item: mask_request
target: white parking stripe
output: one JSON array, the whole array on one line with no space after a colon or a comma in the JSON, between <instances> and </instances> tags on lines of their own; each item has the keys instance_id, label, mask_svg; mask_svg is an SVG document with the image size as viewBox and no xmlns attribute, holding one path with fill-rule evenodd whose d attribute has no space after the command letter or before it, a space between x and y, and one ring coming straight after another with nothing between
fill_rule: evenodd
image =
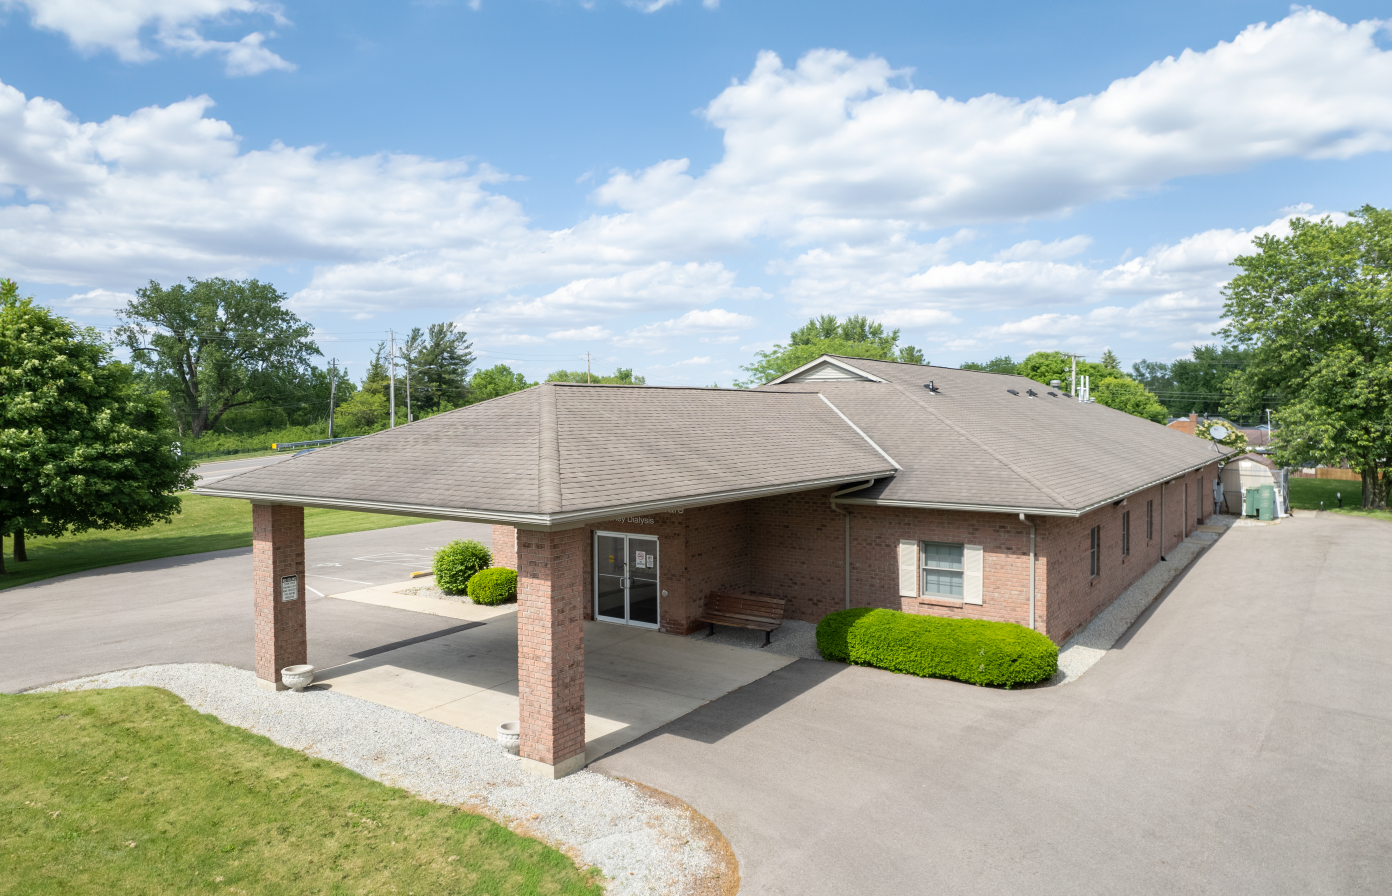
<instances>
[{"instance_id":1,"label":"white parking stripe","mask_svg":"<svg viewBox=\"0 0 1392 896\"><path fill-rule=\"evenodd\" d=\"M334 577L325 576L318 574L306 573L307 576L326 578L333 580L359 584L369 585L370 586L375 584L373 583L365 582L357 580L351 580Z\"/></svg>"}]
</instances>

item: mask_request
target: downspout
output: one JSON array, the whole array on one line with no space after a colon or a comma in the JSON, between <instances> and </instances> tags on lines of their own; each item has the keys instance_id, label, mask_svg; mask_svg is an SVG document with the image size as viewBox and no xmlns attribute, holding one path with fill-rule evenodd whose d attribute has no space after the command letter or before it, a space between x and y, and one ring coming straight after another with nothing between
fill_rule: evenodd
<instances>
[{"instance_id":1,"label":"downspout","mask_svg":"<svg viewBox=\"0 0 1392 896\"><path fill-rule=\"evenodd\" d=\"M1162 482L1160 486L1161 510L1160 516L1161 542L1160 561L1167 562L1165 555L1165 547L1166 533L1164 519L1165 496L1164 487L1166 483Z\"/></svg>"},{"instance_id":2,"label":"downspout","mask_svg":"<svg viewBox=\"0 0 1392 896\"><path fill-rule=\"evenodd\" d=\"M1022 523L1027 521L1030 526L1030 556L1029 599L1029 626L1031 630L1036 630L1036 527L1032 520L1028 520L1023 512L1018 515Z\"/></svg>"},{"instance_id":3,"label":"downspout","mask_svg":"<svg viewBox=\"0 0 1392 896\"><path fill-rule=\"evenodd\" d=\"M845 608L850 610L851 602L851 566L850 562L851 544L850 513L837 505L836 498L866 488L874 484L875 480L871 479L865 482L833 493L829 498L830 507L835 511L842 514L845 520L844 552L845 578Z\"/></svg>"}]
</instances>

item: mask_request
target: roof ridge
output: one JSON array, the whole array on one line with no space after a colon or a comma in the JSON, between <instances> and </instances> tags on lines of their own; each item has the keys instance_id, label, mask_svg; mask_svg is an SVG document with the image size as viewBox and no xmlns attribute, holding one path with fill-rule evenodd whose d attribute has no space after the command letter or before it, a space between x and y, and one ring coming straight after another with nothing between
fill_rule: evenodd
<instances>
[{"instance_id":1,"label":"roof ridge","mask_svg":"<svg viewBox=\"0 0 1392 896\"><path fill-rule=\"evenodd\" d=\"M559 436L557 422L556 391L551 383L543 384L539 392L537 494L539 511L543 513L556 513L562 509L562 498L560 472Z\"/></svg>"},{"instance_id":2,"label":"roof ridge","mask_svg":"<svg viewBox=\"0 0 1392 896\"><path fill-rule=\"evenodd\" d=\"M893 381L889 381L892 386L912 401L921 406L945 425L974 444L981 450L1044 494L1051 498L1061 507L1070 507L1069 501L1042 482L1001 455L970 433L955 424L901 384Z\"/></svg>"}]
</instances>

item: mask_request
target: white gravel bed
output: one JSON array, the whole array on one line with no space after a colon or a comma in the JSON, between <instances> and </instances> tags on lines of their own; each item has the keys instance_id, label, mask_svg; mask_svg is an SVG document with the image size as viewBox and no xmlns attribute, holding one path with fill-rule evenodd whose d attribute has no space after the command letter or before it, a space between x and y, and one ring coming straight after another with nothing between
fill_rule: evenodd
<instances>
[{"instance_id":1,"label":"white gravel bed","mask_svg":"<svg viewBox=\"0 0 1392 896\"><path fill-rule=\"evenodd\" d=\"M1059 652L1059 670L1051 680L1053 684L1064 685L1076 680L1102 658L1169 584L1173 581L1206 546L1221 536L1215 533L1197 531L1167 554L1167 562L1159 562L1106 608L1082 631L1069 640ZM1224 523L1210 520L1210 524L1219 525Z\"/></svg>"},{"instance_id":2,"label":"white gravel bed","mask_svg":"<svg viewBox=\"0 0 1392 896\"><path fill-rule=\"evenodd\" d=\"M822 658L817 650L815 636L816 624L804 621L784 620L780 627L772 632L769 646L764 647L764 632L716 625L716 633L708 638L709 627L704 627L687 637L694 640L706 640L713 643L753 649L762 649L774 653L806 659L821 660Z\"/></svg>"},{"instance_id":3,"label":"white gravel bed","mask_svg":"<svg viewBox=\"0 0 1392 896\"><path fill-rule=\"evenodd\" d=\"M150 666L64 682L39 690L60 691L147 685L168 689L197 710L271 739L278 744L341 764L379 782L403 788L432 801L472 809L524 834L534 836L568 853L582 867L596 866L610 879L609 894L679 894L691 892L719 866L691 814L663 804L634 786L594 772L581 771L554 782L526 771L489 738L333 691L271 692L259 689L253 672L215 664L177 664Z\"/></svg>"}]
</instances>

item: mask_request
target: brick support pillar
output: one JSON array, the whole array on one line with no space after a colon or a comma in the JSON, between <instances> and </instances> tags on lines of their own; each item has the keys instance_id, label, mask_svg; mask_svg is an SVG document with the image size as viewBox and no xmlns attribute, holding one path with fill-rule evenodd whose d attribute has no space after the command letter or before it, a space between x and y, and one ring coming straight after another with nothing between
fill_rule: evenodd
<instances>
[{"instance_id":1,"label":"brick support pillar","mask_svg":"<svg viewBox=\"0 0 1392 896\"><path fill-rule=\"evenodd\" d=\"M495 524L492 528L492 555L494 567L503 567L516 570L518 561L517 550L517 531L514 527Z\"/></svg>"},{"instance_id":2,"label":"brick support pillar","mask_svg":"<svg viewBox=\"0 0 1392 896\"><path fill-rule=\"evenodd\" d=\"M551 777L561 777L585 766L584 642L583 621L583 552L587 537L584 528L556 532L521 530L517 531L519 680L521 755L527 768Z\"/></svg>"},{"instance_id":3,"label":"brick support pillar","mask_svg":"<svg viewBox=\"0 0 1392 896\"><path fill-rule=\"evenodd\" d=\"M272 691L285 688L280 681L280 670L288 666L307 663L305 585L304 510L298 506L266 505L253 504L253 551L256 642L256 672L259 686ZM293 582L286 581L286 577L295 577Z\"/></svg>"}]
</instances>

